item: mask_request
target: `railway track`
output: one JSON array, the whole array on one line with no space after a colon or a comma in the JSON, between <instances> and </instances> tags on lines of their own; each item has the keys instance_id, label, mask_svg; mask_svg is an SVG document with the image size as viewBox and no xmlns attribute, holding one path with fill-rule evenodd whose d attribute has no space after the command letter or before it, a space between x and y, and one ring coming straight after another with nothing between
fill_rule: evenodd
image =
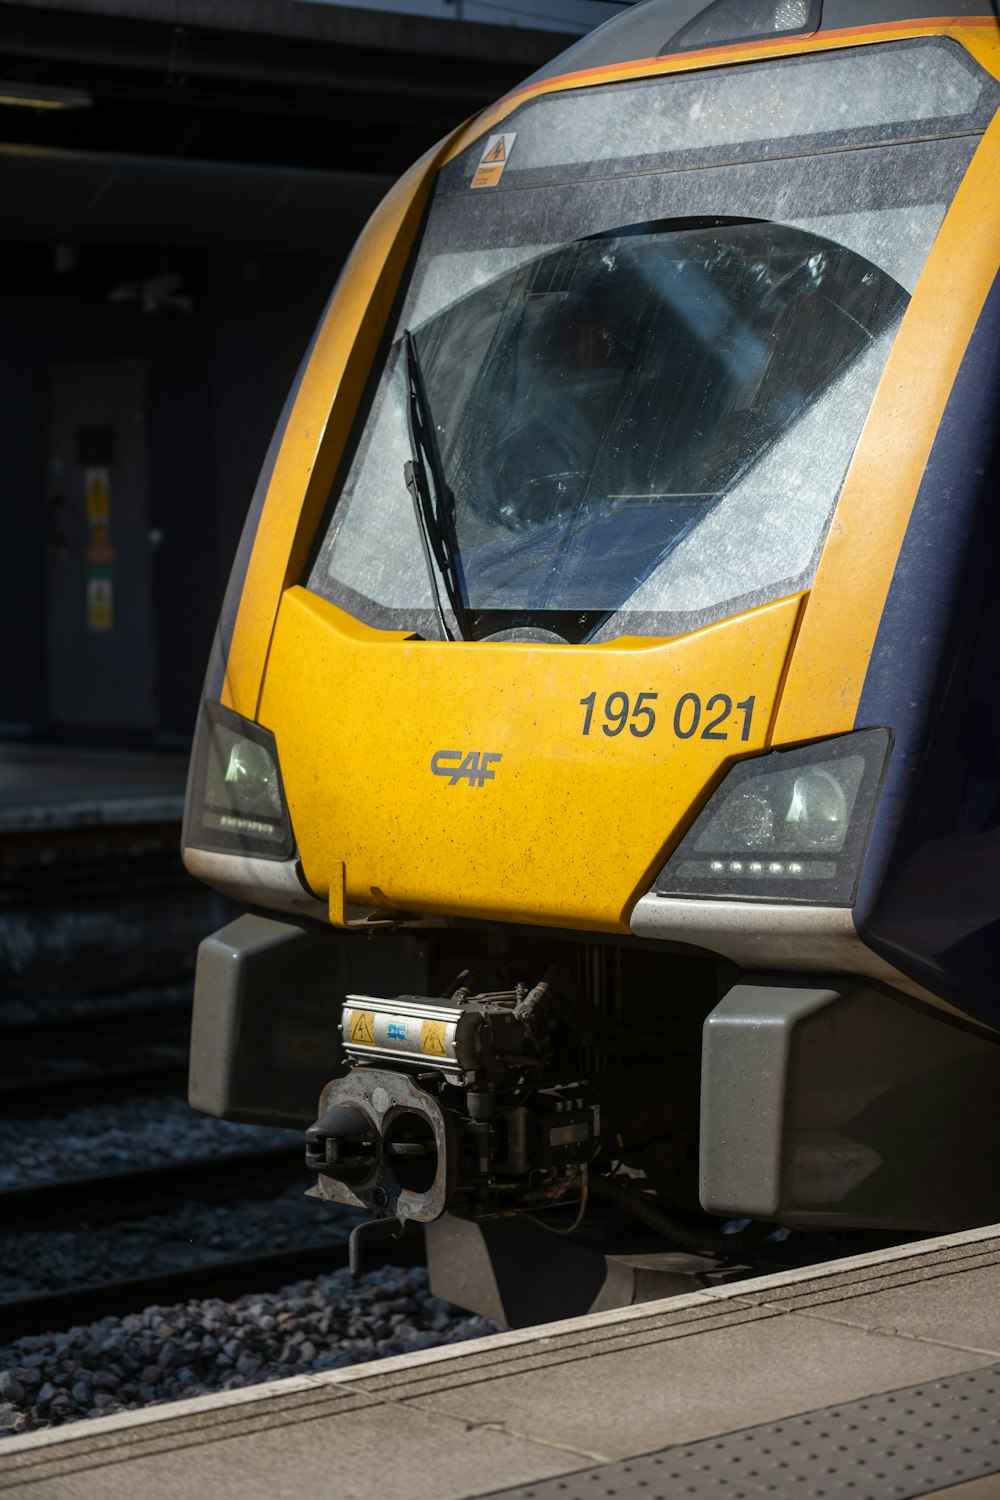
<instances>
[{"instance_id":1,"label":"railway track","mask_svg":"<svg viewBox=\"0 0 1000 1500\"><path fill-rule=\"evenodd\" d=\"M16 1059L0 1076L0 1113L18 1114L15 1131L66 1131L66 1150L45 1162L46 1179L0 1189L0 1342L186 1300L267 1291L347 1266L347 1237L359 1215L300 1199L312 1179L303 1171L301 1139L295 1135L277 1143L219 1146L211 1133L220 1123L192 1116L198 1145L186 1138L181 1159L159 1163L142 1160L143 1141L136 1135L137 1163L121 1169L96 1171L87 1139L74 1125L69 1104L133 1092L140 1083L183 1078L190 1007L187 992L173 991L159 1003L153 991L139 1007L134 996L110 997L73 1015L24 1019L0 1029ZM752 1276L836 1253L826 1236L822 1242L771 1245L749 1260L742 1275ZM409 1267L423 1261L423 1237L417 1232L380 1248L378 1259ZM154 1135L169 1136L175 1122L154 1112ZM135 1109L121 1112L124 1131L135 1125ZM101 1237L111 1235L111 1253L101 1260ZM39 1126L39 1116L55 1109L55 1119ZM241 1225L248 1226L246 1249L240 1246ZM213 1233L224 1216L227 1233ZM201 1212L218 1214L207 1226ZM666 1248L653 1240L646 1250ZM175 1098L169 1110L184 1109Z\"/></svg>"},{"instance_id":2,"label":"railway track","mask_svg":"<svg viewBox=\"0 0 1000 1500\"><path fill-rule=\"evenodd\" d=\"M211 1262L97 1283L83 1283L56 1291L28 1293L0 1298L0 1343L109 1316L120 1316L153 1305L165 1305L184 1300L218 1296L229 1301L250 1291L262 1294L292 1282L341 1269L348 1265L347 1237L340 1243L325 1242L266 1253L222 1256ZM423 1262L423 1237L415 1232L400 1241L392 1241L380 1258L385 1263L410 1266Z\"/></svg>"},{"instance_id":3,"label":"railway track","mask_svg":"<svg viewBox=\"0 0 1000 1500\"><path fill-rule=\"evenodd\" d=\"M335 1237L318 1235L279 1248L262 1248L245 1252L193 1250L185 1263L166 1265L151 1271L79 1281L53 1289L12 1291L0 1295L0 1343L109 1316L122 1316L151 1306L216 1297L229 1301L248 1293L263 1294L293 1282L333 1272L348 1266L348 1234L359 1215L344 1214ZM897 1242L896 1237L870 1237L870 1242L803 1241L744 1257L730 1266L725 1279L744 1280L835 1259ZM414 1266L425 1262L423 1235L415 1227L402 1239L383 1242L372 1265ZM660 1240L638 1247L646 1253L671 1249ZM692 1272L691 1289L696 1290L704 1281ZM706 1276L719 1264L706 1256Z\"/></svg>"},{"instance_id":4,"label":"railway track","mask_svg":"<svg viewBox=\"0 0 1000 1500\"><path fill-rule=\"evenodd\" d=\"M193 1204L224 1205L232 1216L304 1188L308 1180L301 1177L301 1143L286 1146L233 1152L207 1159L181 1161L160 1167L67 1177L0 1191L0 1288L0 1342L109 1315L125 1314L149 1305L205 1296L233 1297L249 1290L270 1290L286 1282L335 1270L347 1263L347 1237L357 1215L333 1215L311 1205L314 1235L293 1235L293 1242L280 1248L270 1245L239 1253L202 1244L185 1245L170 1229ZM78 1235L82 1242L114 1225L129 1237L150 1233L131 1273L91 1277L53 1288L37 1288L24 1276L24 1290L18 1290L17 1249L33 1236ZM394 1264L413 1264L422 1258L416 1237L394 1248ZM274 1237L287 1228L278 1217ZM139 1260L156 1268L139 1271Z\"/></svg>"},{"instance_id":5,"label":"railway track","mask_svg":"<svg viewBox=\"0 0 1000 1500\"><path fill-rule=\"evenodd\" d=\"M0 1190L0 1222L7 1228L36 1228L82 1218L104 1222L162 1210L179 1201L221 1199L246 1190L243 1185L248 1179L260 1187L274 1187L286 1182L297 1167L301 1167L303 1148L297 1139L287 1146L231 1152L213 1157L112 1172L75 1175Z\"/></svg>"},{"instance_id":6,"label":"railway track","mask_svg":"<svg viewBox=\"0 0 1000 1500\"><path fill-rule=\"evenodd\" d=\"M0 1188L0 1341L196 1295L237 1295L251 1287L271 1287L346 1265L346 1241L354 1216L339 1218L298 1200L311 1180L304 1172L300 1137L225 1125L190 1114L183 1104L190 1020L190 990L184 985L77 1000L64 999L12 1005L0 1028L0 1125L7 1159L40 1178Z\"/></svg>"},{"instance_id":7,"label":"railway track","mask_svg":"<svg viewBox=\"0 0 1000 1500\"><path fill-rule=\"evenodd\" d=\"M182 1089L186 1075L191 1009L190 992L170 992L161 1005L135 1009L124 996L119 1006L106 1006L92 1015L81 1013L62 1019L28 1020L0 1025L0 1114L42 1113L92 1101L163 1088Z\"/></svg>"}]
</instances>

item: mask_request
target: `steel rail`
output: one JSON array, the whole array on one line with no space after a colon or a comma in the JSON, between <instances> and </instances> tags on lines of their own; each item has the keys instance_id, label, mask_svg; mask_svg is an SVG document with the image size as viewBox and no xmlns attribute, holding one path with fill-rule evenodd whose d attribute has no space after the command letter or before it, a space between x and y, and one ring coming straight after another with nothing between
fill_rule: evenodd
<instances>
[{"instance_id":1,"label":"steel rail","mask_svg":"<svg viewBox=\"0 0 1000 1500\"><path fill-rule=\"evenodd\" d=\"M90 1072L71 1073L64 1077L27 1075L23 1078L0 1082L0 1117L42 1115L71 1108L120 1100L132 1094L144 1096L157 1091L170 1092L183 1098L187 1069L187 1053L179 1049L175 1053L96 1068Z\"/></svg>"},{"instance_id":2,"label":"steel rail","mask_svg":"<svg viewBox=\"0 0 1000 1500\"><path fill-rule=\"evenodd\" d=\"M95 1037L103 1035L106 1045L120 1043L123 1034L133 1041L143 1039L147 1033L151 1042L165 1032L172 1036L190 1025L193 1001L191 985L164 986L170 993L162 999L159 995L145 1004L140 1002L152 987L125 992L117 996L79 997L73 1002L79 1008L61 1015L56 1001L54 1013L39 1015L27 1013L14 1020L0 1019L0 1042L6 1051L15 1046L22 1052L51 1052L56 1055L91 1046Z\"/></svg>"},{"instance_id":3,"label":"steel rail","mask_svg":"<svg viewBox=\"0 0 1000 1500\"><path fill-rule=\"evenodd\" d=\"M231 1256L140 1276L0 1299L0 1343L61 1329L109 1316L121 1316L155 1305L163 1306L210 1296L231 1300L242 1295L270 1292L290 1282L329 1273L348 1266L347 1234L342 1242L324 1242L287 1250ZM424 1262L423 1236L415 1233L389 1245L380 1259L396 1265L410 1266Z\"/></svg>"},{"instance_id":4,"label":"steel rail","mask_svg":"<svg viewBox=\"0 0 1000 1500\"><path fill-rule=\"evenodd\" d=\"M5 1230L33 1228L82 1217L104 1222L154 1212L182 1201L212 1199L220 1201L248 1194L260 1187L262 1178L292 1180L296 1167L302 1172L304 1186L313 1179L305 1173L301 1140L293 1133L289 1144L253 1148L157 1165L100 1173L72 1175L0 1189L0 1222Z\"/></svg>"},{"instance_id":5,"label":"steel rail","mask_svg":"<svg viewBox=\"0 0 1000 1500\"><path fill-rule=\"evenodd\" d=\"M192 1250L192 1261L144 1274L0 1297L0 1342L141 1309L202 1296L236 1297L245 1293L272 1290L288 1282L347 1267L349 1224L345 1224L342 1240L320 1239L283 1250L252 1251L241 1254ZM194 1199L220 1202L259 1193L262 1188L294 1180L292 1169L302 1168L302 1148L297 1139L294 1145L265 1148L150 1168L64 1178L0 1191L0 1221L8 1232L51 1226L65 1219L106 1222L148 1215ZM423 1261L423 1235L413 1234L396 1243L380 1258L401 1266Z\"/></svg>"},{"instance_id":6,"label":"steel rail","mask_svg":"<svg viewBox=\"0 0 1000 1500\"><path fill-rule=\"evenodd\" d=\"M55 1018L17 1022L0 1027L0 1042L4 1055L4 1066L0 1073L0 1115L37 1114L120 1096L130 1089L143 1094L159 1087L181 1089L187 1071L191 1008L188 1000L147 1009L130 1009L123 1006L92 1017L78 1015L64 1021Z\"/></svg>"}]
</instances>

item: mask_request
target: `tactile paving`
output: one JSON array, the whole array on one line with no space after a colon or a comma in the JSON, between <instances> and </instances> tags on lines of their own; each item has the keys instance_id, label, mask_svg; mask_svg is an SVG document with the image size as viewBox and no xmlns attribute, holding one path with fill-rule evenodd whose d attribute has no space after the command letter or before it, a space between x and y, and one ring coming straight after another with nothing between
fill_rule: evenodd
<instances>
[{"instance_id":1,"label":"tactile paving","mask_svg":"<svg viewBox=\"0 0 1000 1500\"><path fill-rule=\"evenodd\" d=\"M705 1500L712 1495L734 1500L906 1500L1000 1471L1000 1364L982 1369L599 1466L529 1485L491 1492L480 1500Z\"/></svg>"}]
</instances>

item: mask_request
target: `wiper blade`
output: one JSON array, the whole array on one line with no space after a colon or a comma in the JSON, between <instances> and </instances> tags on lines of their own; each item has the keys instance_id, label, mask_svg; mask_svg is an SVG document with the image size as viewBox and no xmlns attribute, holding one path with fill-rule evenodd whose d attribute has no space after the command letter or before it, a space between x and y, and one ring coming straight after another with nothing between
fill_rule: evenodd
<instances>
[{"instance_id":1,"label":"wiper blade","mask_svg":"<svg viewBox=\"0 0 1000 1500\"><path fill-rule=\"evenodd\" d=\"M407 387L407 405L411 458L404 466L404 478L413 500L440 627L445 639L454 640L455 636L447 623L438 586L440 575L461 639L469 639L468 616L462 592L458 558L459 551L454 524L454 499L447 482L435 437L416 345L410 330L403 333Z\"/></svg>"}]
</instances>

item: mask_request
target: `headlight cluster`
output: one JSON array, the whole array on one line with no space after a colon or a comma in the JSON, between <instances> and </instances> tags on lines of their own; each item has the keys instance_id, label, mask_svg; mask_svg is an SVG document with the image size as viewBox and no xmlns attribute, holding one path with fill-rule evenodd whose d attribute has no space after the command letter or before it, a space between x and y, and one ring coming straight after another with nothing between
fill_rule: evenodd
<instances>
[{"instance_id":1,"label":"headlight cluster","mask_svg":"<svg viewBox=\"0 0 1000 1500\"><path fill-rule=\"evenodd\" d=\"M205 704L194 749L187 803L184 842L190 847L285 860L292 854L293 841L279 769L276 744L272 733L210 700Z\"/></svg>"},{"instance_id":2,"label":"headlight cluster","mask_svg":"<svg viewBox=\"0 0 1000 1500\"><path fill-rule=\"evenodd\" d=\"M790 900L836 905L851 905L889 746L889 731L874 728L796 749L741 762L730 771L658 877L654 889L658 895L699 895Z\"/></svg>"}]
</instances>

